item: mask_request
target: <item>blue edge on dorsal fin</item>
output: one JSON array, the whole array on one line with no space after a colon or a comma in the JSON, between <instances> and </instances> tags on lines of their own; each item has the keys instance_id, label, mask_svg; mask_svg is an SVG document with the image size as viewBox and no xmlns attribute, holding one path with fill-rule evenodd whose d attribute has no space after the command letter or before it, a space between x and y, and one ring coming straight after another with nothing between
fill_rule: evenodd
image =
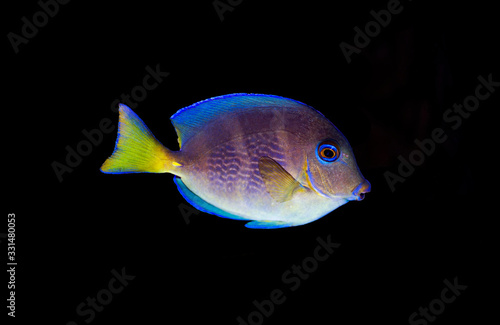
<instances>
[{"instance_id":1,"label":"blue edge on dorsal fin","mask_svg":"<svg viewBox=\"0 0 500 325\"><path fill-rule=\"evenodd\" d=\"M213 119L223 114L259 108L270 107L306 107L314 110L313 108L299 101L275 95L258 94L248 93L236 93L214 97L200 101L191 105L181 109L171 116L171 120L176 130L180 143L184 143L195 134L209 122Z\"/></svg>"}]
</instances>

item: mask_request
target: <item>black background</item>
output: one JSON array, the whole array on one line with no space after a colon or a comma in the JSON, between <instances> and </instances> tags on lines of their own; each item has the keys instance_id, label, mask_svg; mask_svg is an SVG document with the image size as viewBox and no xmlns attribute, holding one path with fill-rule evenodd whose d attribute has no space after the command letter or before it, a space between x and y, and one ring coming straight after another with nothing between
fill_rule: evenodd
<instances>
[{"instance_id":1,"label":"black background","mask_svg":"<svg viewBox=\"0 0 500 325\"><path fill-rule=\"evenodd\" d=\"M245 317L255 309L251 301L269 299L271 290L281 289L287 297L262 324L306 323L311 324L407 324L410 315L440 296L446 278L469 287L437 317L433 324L483 323L497 305L492 296L495 277L488 275L495 259L493 222L498 212L485 206L496 197L485 184L494 185L495 172L489 165L495 158L495 128L484 125L498 109L498 93L494 93L454 132L442 121L443 112L473 93L480 75L500 81L500 75L492 63L499 58L495 51L498 42L495 10L477 3L460 5L417 1L402 1L403 10L348 64L339 46L341 42L353 43L355 25L361 28L374 18L368 13L387 8L387 1L337 3L244 0L220 20L212 1L138 2L72 2L60 6L58 13L15 53L6 35L2 46L4 69L3 133L6 203L4 215L16 213L17 290L16 323L23 324L32 319L52 324L87 323L75 308L107 286L113 269L136 276L90 323L109 324L128 322L193 324L198 323L237 324L237 316ZM142 83L146 66L157 67L170 74L134 109L163 144L177 151L177 136L168 118L179 109L208 97L237 92L275 94L299 100L317 108L339 128L351 142L363 174L373 185L365 200L348 204L306 226L275 230L249 230L240 222L200 213L185 221L178 207L184 202L169 174L104 175L98 169L113 149L117 130L105 135L99 144L59 181L52 167L54 161L65 164L67 145L74 149L85 137L81 131L95 129L105 117L117 124L117 114L111 110L111 102ZM397 173L399 155L406 158L415 147L413 140L428 138L435 127L444 127L449 138L392 192L383 174L387 171ZM317 240L329 237L341 246L293 291L281 280L283 273L313 254ZM23 15L30 19L41 8L34 0L3 10L4 34L21 32ZM3 283L0 295L6 299L8 291ZM0 229L6 233L6 219ZM2 317L9 311L2 306Z\"/></svg>"}]
</instances>

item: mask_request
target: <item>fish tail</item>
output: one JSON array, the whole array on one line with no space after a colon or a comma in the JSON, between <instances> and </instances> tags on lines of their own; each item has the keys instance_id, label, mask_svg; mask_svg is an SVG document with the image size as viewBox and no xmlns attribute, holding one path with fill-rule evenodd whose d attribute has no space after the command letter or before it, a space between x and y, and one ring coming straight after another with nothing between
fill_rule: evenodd
<instances>
[{"instance_id":1,"label":"fish tail","mask_svg":"<svg viewBox=\"0 0 500 325\"><path fill-rule=\"evenodd\" d=\"M175 161L174 157L176 153L166 148L158 141L140 118L126 105L119 104L119 122L117 139L113 153L104 163L100 169L103 173L119 174L124 173L139 173L143 172L158 173L172 172L177 167L182 165Z\"/></svg>"}]
</instances>

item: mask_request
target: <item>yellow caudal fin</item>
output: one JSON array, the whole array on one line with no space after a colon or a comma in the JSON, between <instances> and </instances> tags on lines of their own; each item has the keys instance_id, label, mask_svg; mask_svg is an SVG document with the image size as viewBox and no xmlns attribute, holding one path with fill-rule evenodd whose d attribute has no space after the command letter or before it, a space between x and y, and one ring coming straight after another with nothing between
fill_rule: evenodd
<instances>
[{"instance_id":1,"label":"yellow caudal fin","mask_svg":"<svg viewBox=\"0 0 500 325\"><path fill-rule=\"evenodd\" d=\"M143 172L156 173L170 172L175 168L182 165L173 160L174 153L165 147L158 141L140 118L126 105L119 104L119 123L117 139L113 153L104 163L101 167L101 172L114 174L125 173L139 173Z\"/></svg>"}]
</instances>

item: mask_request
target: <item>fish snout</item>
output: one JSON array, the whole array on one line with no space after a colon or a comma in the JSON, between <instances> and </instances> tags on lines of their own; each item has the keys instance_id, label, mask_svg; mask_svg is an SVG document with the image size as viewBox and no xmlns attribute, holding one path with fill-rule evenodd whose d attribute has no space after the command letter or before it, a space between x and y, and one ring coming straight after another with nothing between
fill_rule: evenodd
<instances>
[{"instance_id":1,"label":"fish snout","mask_svg":"<svg viewBox=\"0 0 500 325\"><path fill-rule=\"evenodd\" d=\"M360 201L364 199L365 193L366 193L370 192L371 188L371 186L370 182L365 179L365 180L358 185L352 192L352 199L355 200Z\"/></svg>"}]
</instances>

